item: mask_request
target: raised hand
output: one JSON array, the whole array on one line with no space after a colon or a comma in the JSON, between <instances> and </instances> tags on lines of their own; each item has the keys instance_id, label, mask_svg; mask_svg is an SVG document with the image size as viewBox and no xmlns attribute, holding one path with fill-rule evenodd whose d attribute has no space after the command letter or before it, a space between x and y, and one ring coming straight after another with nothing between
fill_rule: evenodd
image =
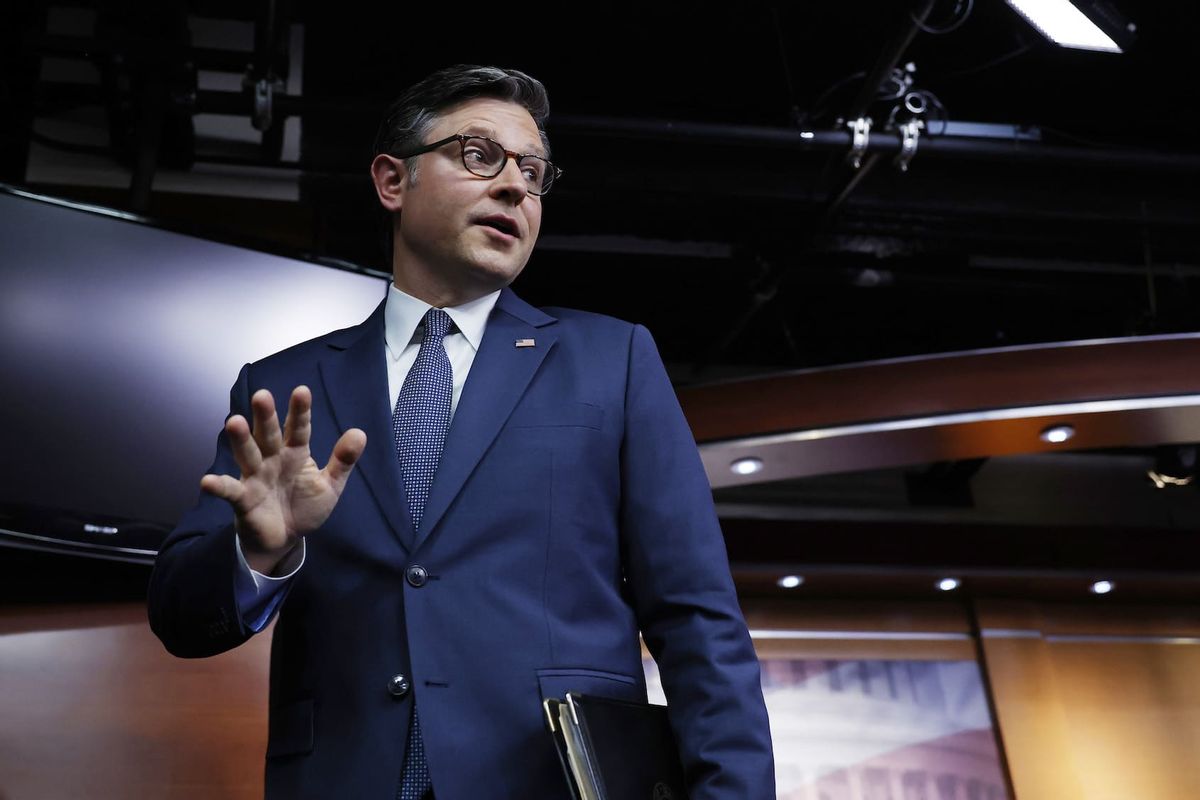
<instances>
[{"instance_id":1,"label":"raised hand","mask_svg":"<svg viewBox=\"0 0 1200 800\"><path fill-rule=\"evenodd\" d=\"M320 527L329 516L340 497L352 469L366 447L366 435L361 429L349 429L339 438L324 469L319 468L310 453L312 397L308 387L298 385L291 394L286 421L281 432L272 394L263 388L251 396L253 431L244 416L232 415L224 425L233 455L242 473L240 479L227 475L206 474L201 481L201 489L230 503L235 513L237 530L248 565L266 575L298 544L301 537Z\"/></svg>"}]
</instances>

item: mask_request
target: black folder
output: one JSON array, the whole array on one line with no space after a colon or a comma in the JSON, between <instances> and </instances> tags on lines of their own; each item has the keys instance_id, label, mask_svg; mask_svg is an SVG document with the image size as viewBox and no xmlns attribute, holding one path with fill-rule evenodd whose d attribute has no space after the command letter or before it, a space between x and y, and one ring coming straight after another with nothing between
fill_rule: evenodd
<instances>
[{"instance_id":1,"label":"black folder","mask_svg":"<svg viewBox=\"0 0 1200 800\"><path fill-rule=\"evenodd\" d=\"M563 700L548 698L543 703L548 727L554 740L574 800L686 800L684 774L665 707L646 703L635 703L569 692Z\"/></svg>"}]
</instances>

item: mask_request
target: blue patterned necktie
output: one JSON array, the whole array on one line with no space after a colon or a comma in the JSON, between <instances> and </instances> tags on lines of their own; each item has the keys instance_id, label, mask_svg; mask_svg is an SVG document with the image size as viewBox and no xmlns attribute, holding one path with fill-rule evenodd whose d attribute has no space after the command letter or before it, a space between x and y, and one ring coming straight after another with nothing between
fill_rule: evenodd
<instances>
[{"instance_id":1,"label":"blue patterned necktie","mask_svg":"<svg viewBox=\"0 0 1200 800\"><path fill-rule=\"evenodd\" d=\"M453 324L444 310L430 308L423 319L424 333L416 359L405 379L393 413L392 427L416 540L420 542L420 523L449 428L452 394L452 369L442 340ZM416 706L414 702L403 769L397 796L398 800L421 800L432 790Z\"/></svg>"}]
</instances>

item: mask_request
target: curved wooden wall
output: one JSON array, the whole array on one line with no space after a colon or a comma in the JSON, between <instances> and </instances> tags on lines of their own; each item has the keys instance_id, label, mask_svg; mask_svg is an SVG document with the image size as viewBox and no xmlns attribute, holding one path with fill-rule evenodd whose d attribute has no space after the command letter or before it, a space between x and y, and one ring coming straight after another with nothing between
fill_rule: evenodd
<instances>
[{"instance_id":1,"label":"curved wooden wall","mask_svg":"<svg viewBox=\"0 0 1200 800\"><path fill-rule=\"evenodd\" d=\"M1065 343L939 355L827 368L688 388L678 392L714 487L848 471L1048 450L1144 445L1200 441L1200 334ZM1073 425L1075 438L1058 446L1039 439L1041 430L1056 423ZM730 472L732 462L750 456L764 461L762 471L744 476Z\"/></svg>"}]
</instances>

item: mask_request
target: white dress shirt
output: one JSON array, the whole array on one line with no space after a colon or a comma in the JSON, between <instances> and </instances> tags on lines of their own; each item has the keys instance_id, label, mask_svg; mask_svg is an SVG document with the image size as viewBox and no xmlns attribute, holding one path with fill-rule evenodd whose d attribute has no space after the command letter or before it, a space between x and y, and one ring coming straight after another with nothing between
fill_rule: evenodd
<instances>
[{"instance_id":1,"label":"white dress shirt","mask_svg":"<svg viewBox=\"0 0 1200 800\"><path fill-rule=\"evenodd\" d=\"M387 294L384 312L385 343L390 407L394 408L404 381L416 359L424 332L423 317L432 306L400 290L392 283ZM274 613L283 596L281 590L303 565L305 556L305 540L285 558L276 571L287 573L279 576L265 575L249 568L242 551L239 537L234 537L239 567L235 580L237 608L248 627L255 631L261 630ZM452 370L451 420L456 411L462 390L487 326L487 321L501 293L497 291L458 306L444 308L454 324L443 341Z\"/></svg>"}]
</instances>

